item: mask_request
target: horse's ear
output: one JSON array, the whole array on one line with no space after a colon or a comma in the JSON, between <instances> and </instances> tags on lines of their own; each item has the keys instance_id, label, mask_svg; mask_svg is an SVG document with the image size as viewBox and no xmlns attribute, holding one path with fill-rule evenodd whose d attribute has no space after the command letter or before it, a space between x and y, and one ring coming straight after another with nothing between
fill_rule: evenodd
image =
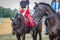
<instances>
[{"instance_id":1,"label":"horse's ear","mask_svg":"<svg viewBox=\"0 0 60 40\"><path fill-rule=\"evenodd\" d=\"M37 7L38 7L38 3L36 2L34 2Z\"/></svg>"},{"instance_id":2,"label":"horse's ear","mask_svg":"<svg viewBox=\"0 0 60 40\"><path fill-rule=\"evenodd\" d=\"M13 21L13 18L10 18L11 21Z\"/></svg>"}]
</instances>

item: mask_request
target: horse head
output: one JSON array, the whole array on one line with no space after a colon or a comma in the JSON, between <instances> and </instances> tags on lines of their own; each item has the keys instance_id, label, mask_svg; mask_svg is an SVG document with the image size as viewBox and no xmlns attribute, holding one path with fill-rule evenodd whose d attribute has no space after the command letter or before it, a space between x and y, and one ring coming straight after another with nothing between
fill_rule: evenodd
<instances>
[{"instance_id":1,"label":"horse head","mask_svg":"<svg viewBox=\"0 0 60 40\"><path fill-rule=\"evenodd\" d=\"M36 11L33 13L38 14L42 17L45 16L54 16L56 12L55 12L49 4L45 3L35 3L34 10ZM37 6L36 7L36 5L37 5Z\"/></svg>"},{"instance_id":2,"label":"horse head","mask_svg":"<svg viewBox=\"0 0 60 40\"><path fill-rule=\"evenodd\" d=\"M10 18L12 22L12 24L11 22L13 33L12 31L13 35L17 30L20 30L21 25L23 18L22 14L19 14L17 13L14 18Z\"/></svg>"},{"instance_id":3,"label":"horse head","mask_svg":"<svg viewBox=\"0 0 60 40\"><path fill-rule=\"evenodd\" d=\"M40 4L35 2L34 11L35 19L38 15L39 18L41 18L45 15L46 15L44 10L42 6L40 5L38 5Z\"/></svg>"}]
</instances>

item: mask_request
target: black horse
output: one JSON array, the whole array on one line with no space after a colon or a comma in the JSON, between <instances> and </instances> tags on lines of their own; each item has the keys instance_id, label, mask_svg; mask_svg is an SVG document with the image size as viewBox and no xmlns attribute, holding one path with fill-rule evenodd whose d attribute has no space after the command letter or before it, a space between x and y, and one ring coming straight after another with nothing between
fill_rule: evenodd
<instances>
[{"instance_id":1,"label":"black horse","mask_svg":"<svg viewBox=\"0 0 60 40\"><path fill-rule=\"evenodd\" d=\"M34 8L35 13L33 14L38 14L41 18L46 15L47 17L48 22L48 26L49 38L51 40L60 40L60 18L59 17L49 4L45 3L36 3L35 7ZM36 17L37 17L37 16L36 15Z\"/></svg>"},{"instance_id":2,"label":"black horse","mask_svg":"<svg viewBox=\"0 0 60 40\"><path fill-rule=\"evenodd\" d=\"M14 34L14 33L16 33L16 36L18 40L21 40L21 37L22 37L22 40L25 40L25 35L27 32L28 31L28 34L30 32L30 28L27 27L26 24L25 25L24 18L22 14L18 14L18 12L14 18L14 19L11 19L12 20L12 30L14 31L12 33ZM32 30L33 33L32 33L33 40L36 40L37 39L37 33L39 33L39 40L41 40L42 23L39 17L39 20L35 20L35 18L33 17L34 18L34 23L35 23L34 27L33 26L31 30ZM38 18L36 18L36 19L38 19ZM37 17L38 17L38 16Z\"/></svg>"}]
</instances>

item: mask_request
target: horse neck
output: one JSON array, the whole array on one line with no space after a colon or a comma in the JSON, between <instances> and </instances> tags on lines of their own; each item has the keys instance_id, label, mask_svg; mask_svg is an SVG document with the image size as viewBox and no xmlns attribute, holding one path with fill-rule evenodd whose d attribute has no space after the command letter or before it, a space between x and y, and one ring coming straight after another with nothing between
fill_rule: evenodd
<instances>
[{"instance_id":1,"label":"horse neck","mask_svg":"<svg viewBox=\"0 0 60 40\"><path fill-rule=\"evenodd\" d=\"M54 12L49 6L43 5L43 7L45 11L48 16L52 16L56 15Z\"/></svg>"},{"instance_id":2,"label":"horse neck","mask_svg":"<svg viewBox=\"0 0 60 40\"><path fill-rule=\"evenodd\" d=\"M45 13L49 16L47 17L50 17L54 20L55 20L55 23L59 23L60 20L59 19L55 12L54 13L53 9L49 8L51 7L45 6L46 12L48 13ZM55 19L53 19L53 18L54 18ZM52 21L51 20L51 22L52 22Z\"/></svg>"}]
</instances>

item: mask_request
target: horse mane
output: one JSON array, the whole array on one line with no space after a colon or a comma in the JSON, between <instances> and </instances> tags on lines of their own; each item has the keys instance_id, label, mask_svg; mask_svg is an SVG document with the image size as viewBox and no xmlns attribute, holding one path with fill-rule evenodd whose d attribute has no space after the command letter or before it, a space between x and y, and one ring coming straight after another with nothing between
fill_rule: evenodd
<instances>
[{"instance_id":1,"label":"horse mane","mask_svg":"<svg viewBox=\"0 0 60 40\"><path fill-rule=\"evenodd\" d=\"M51 8L51 10L55 13L56 13L49 4L45 3L38 3L38 5L45 5Z\"/></svg>"}]
</instances>

